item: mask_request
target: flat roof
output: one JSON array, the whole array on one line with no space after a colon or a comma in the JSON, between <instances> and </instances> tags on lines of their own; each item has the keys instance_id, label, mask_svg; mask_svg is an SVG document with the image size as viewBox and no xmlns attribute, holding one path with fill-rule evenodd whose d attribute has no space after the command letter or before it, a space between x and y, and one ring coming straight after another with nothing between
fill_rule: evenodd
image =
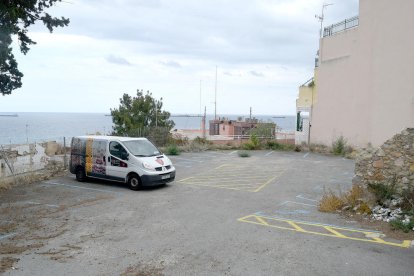
<instances>
[{"instance_id":1,"label":"flat roof","mask_svg":"<svg viewBox=\"0 0 414 276\"><path fill-rule=\"evenodd\" d=\"M72 138L76 138L90 139L105 140L114 140L123 141L140 140L147 140L147 138L141 137L131 137L113 136L94 135L86 135L84 136L76 136Z\"/></svg>"}]
</instances>

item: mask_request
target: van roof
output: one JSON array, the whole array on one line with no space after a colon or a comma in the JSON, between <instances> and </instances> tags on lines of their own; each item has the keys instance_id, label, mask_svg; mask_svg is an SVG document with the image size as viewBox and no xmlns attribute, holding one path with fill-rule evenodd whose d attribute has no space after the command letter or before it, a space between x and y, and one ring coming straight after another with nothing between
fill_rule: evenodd
<instances>
[{"instance_id":1,"label":"van roof","mask_svg":"<svg viewBox=\"0 0 414 276\"><path fill-rule=\"evenodd\" d=\"M147 140L147 138L141 137L130 137L112 136L93 135L87 135L83 136L76 136L72 138L76 138L87 139L108 140L117 140L122 142L122 141L141 140Z\"/></svg>"}]
</instances>

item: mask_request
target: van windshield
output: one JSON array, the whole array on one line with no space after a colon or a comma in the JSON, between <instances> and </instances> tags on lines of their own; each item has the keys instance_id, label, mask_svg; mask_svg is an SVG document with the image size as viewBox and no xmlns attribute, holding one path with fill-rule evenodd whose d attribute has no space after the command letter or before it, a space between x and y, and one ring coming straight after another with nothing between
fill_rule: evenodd
<instances>
[{"instance_id":1,"label":"van windshield","mask_svg":"<svg viewBox=\"0 0 414 276\"><path fill-rule=\"evenodd\" d=\"M135 156L142 157L146 157L153 156L161 154L161 153L150 141L146 140L132 140L128 141L124 141L123 143L125 146L129 151L129 152Z\"/></svg>"}]
</instances>

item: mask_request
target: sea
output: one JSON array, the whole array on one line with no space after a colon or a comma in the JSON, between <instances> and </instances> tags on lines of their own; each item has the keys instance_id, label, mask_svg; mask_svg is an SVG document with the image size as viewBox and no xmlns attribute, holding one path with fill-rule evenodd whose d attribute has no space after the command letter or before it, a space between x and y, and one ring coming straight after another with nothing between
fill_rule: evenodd
<instances>
[{"instance_id":1,"label":"sea","mask_svg":"<svg viewBox=\"0 0 414 276\"><path fill-rule=\"evenodd\" d=\"M7 145L51 141L56 141L63 144L64 136L68 145L72 136L95 134L110 134L112 130L112 118L109 114L99 113L58 113L36 112L20 112L16 113L0 113L0 145ZM277 124L278 130L285 132L295 131L295 116L271 115L256 115L252 117L265 122L273 122ZM192 114L184 115L173 114L170 118L174 121L175 125L174 129L201 129L201 117L195 117ZM250 116L242 115L223 115L219 117L234 120L247 118ZM206 115L208 129L208 121L214 118L214 115Z\"/></svg>"}]
</instances>

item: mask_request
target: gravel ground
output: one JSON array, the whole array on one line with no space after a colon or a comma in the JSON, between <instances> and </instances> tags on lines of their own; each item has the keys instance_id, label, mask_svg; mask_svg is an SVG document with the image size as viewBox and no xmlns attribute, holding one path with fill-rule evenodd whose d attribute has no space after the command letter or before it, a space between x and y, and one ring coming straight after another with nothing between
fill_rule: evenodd
<instances>
[{"instance_id":1,"label":"gravel ground","mask_svg":"<svg viewBox=\"0 0 414 276\"><path fill-rule=\"evenodd\" d=\"M92 180L79 184L71 174L27 186L19 186L0 194L0 273L7 275L251 275L327 275L335 274L370 275L412 275L414 270L414 251L409 241L395 239L353 219L317 212L317 203L326 189L346 191L350 186L354 164L352 160L314 154L265 151L254 151L249 158L240 158L236 151L214 151L199 153L187 153L171 158L177 169L176 181L167 185L135 192L122 185Z\"/></svg>"}]
</instances>

